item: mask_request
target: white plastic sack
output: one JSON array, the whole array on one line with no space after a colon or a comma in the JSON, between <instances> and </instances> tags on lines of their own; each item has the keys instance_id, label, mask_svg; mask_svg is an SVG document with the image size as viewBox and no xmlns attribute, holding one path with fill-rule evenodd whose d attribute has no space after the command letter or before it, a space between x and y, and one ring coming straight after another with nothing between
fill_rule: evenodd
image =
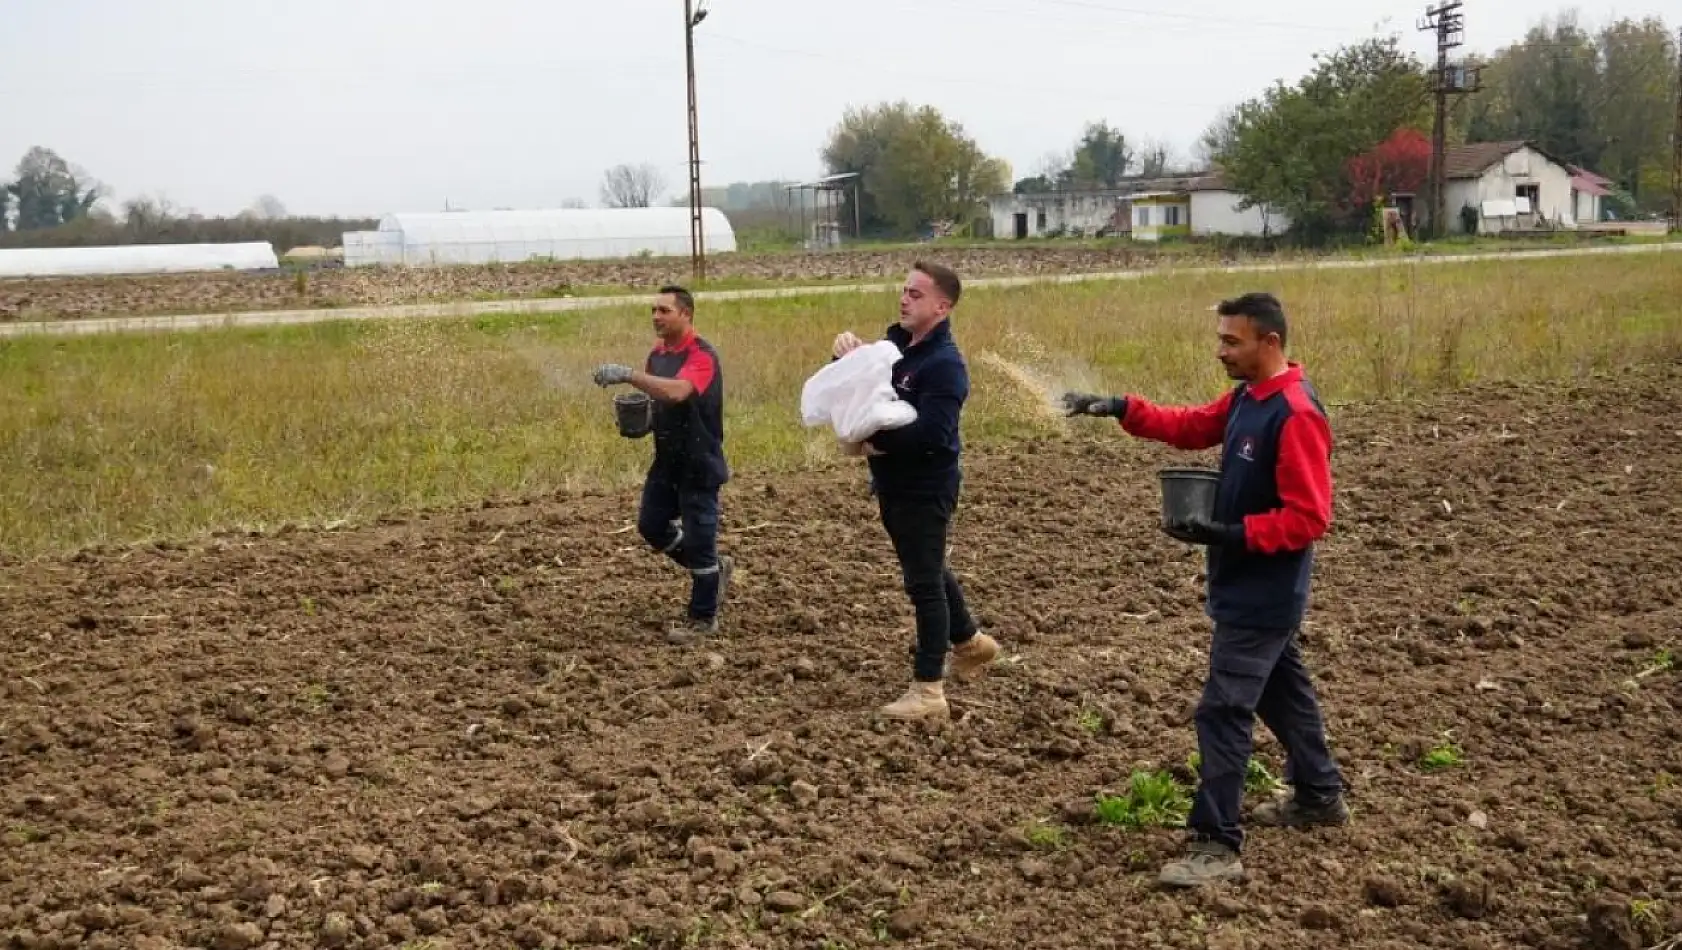
<instances>
[{"instance_id":1,"label":"white plastic sack","mask_svg":"<svg viewBox=\"0 0 1682 950\"><path fill-rule=\"evenodd\" d=\"M803 423L809 427L828 424L841 442L861 442L882 430L902 427L916 420L916 411L910 404L899 399L892 386L892 367L902 356L893 342L882 340L856 349L821 369L806 381L802 391L801 408Z\"/></svg>"}]
</instances>

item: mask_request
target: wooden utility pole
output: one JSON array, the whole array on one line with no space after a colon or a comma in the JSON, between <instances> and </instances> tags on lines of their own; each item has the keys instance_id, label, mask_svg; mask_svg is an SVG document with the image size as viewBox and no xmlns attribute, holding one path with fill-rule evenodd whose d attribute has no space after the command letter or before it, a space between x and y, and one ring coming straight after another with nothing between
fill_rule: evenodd
<instances>
[{"instance_id":1,"label":"wooden utility pole","mask_svg":"<svg viewBox=\"0 0 1682 950\"><path fill-rule=\"evenodd\" d=\"M1682 29L1679 29L1677 40L1677 66L1676 118L1673 136L1673 173L1671 207L1671 230L1682 233Z\"/></svg>"},{"instance_id":2,"label":"wooden utility pole","mask_svg":"<svg viewBox=\"0 0 1682 950\"><path fill-rule=\"evenodd\" d=\"M706 9L695 10L693 0L685 0L684 4L687 86L688 137L689 145L689 186L690 232L693 280L698 284L705 280L705 256L702 214L703 206L700 179L700 156L698 142L698 120L693 37L694 27L707 17Z\"/></svg>"},{"instance_id":3,"label":"wooden utility pole","mask_svg":"<svg viewBox=\"0 0 1682 950\"><path fill-rule=\"evenodd\" d=\"M1425 19L1419 25L1419 30L1436 33L1437 60L1432 79L1432 90L1435 101L1429 183L1429 235L1439 239L1447 234L1445 165L1448 98L1452 96L1478 91L1477 67L1450 66L1448 51L1463 44L1464 15L1460 11L1463 5L1462 0L1447 0L1439 5L1427 8Z\"/></svg>"}]
</instances>

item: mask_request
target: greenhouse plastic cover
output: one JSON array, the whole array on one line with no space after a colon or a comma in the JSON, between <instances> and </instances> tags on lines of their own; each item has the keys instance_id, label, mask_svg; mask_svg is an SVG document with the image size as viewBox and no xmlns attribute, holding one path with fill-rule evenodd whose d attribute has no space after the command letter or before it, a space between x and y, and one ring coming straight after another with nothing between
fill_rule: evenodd
<instances>
[{"instance_id":1,"label":"greenhouse plastic cover","mask_svg":"<svg viewBox=\"0 0 1682 950\"><path fill-rule=\"evenodd\" d=\"M512 262L544 257L558 259L634 257L644 253L660 256L684 255L690 251L688 207L618 209L560 209L390 214L382 218L378 231L346 233L344 241L346 265L383 263L417 265L455 263ZM735 236L727 217L716 208L702 208L704 241L707 252L728 252L736 250Z\"/></svg>"},{"instance_id":2,"label":"greenhouse plastic cover","mask_svg":"<svg viewBox=\"0 0 1682 950\"><path fill-rule=\"evenodd\" d=\"M0 277L127 274L208 271L226 269L245 270L276 269L280 264L269 242L244 243L170 244L80 247L0 249Z\"/></svg>"}]
</instances>

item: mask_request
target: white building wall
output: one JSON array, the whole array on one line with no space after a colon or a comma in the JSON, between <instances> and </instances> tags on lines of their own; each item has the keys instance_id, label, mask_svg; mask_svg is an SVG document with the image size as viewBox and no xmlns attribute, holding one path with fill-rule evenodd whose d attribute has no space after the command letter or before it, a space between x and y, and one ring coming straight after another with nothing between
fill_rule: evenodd
<instances>
[{"instance_id":1,"label":"white building wall","mask_svg":"<svg viewBox=\"0 0 1682 950\"><path fill-rule=\"evenodd\" d=\"M1577 191L1576 198L1575 218L1579 224L1586 224L1598 222L1601 216L1601 196Z\"/></svg>"},{"instance_id":2,"label":"white building wall","mask_svg":"<svg viewBox=\"0 0 1682 950\"><path fill-rule=\"evenodd\" d=\"M1260 205L1239 211L1242 196L1234 192L1221 190L1217 191L1195 191L1191 193L1190 222L1193 236L1247 236L1280 235L1290 228L1290 218L1282 212L1265 213Z\"/></svg>"},{"instance_id":3,"label":"white building wall","mask_svg":"<svg viewBox=\"0 0 1682 950\"><path fill-rule=\"evenodd\" d=\"M1090 194L1072 192L1056 194L1021 195L1000 195L989 200L989 213L995 239L1014 239L1016 235L1015 215L1027 215L1027 237L1036 237L1050 233L1091 235L1109 223L1117 205L1117 198L1112 194ZM1042 210L1045 218L1043 228L1039 220Z\"/></svg>"},{"instance_id":4,"label":"white building wall","mask_svg":"<svg viewBox=\"0 0 1682 950\"><path fill-rule=\"evenodd\" d=\"M1489 167L1478 179L1450 181L1446 190L1445 214L1453 231L1463 232L1460 220L1461 209L1466 203L1481 209L1483 201L1514 200L1521 185L1537 185L1539 189L1538 203L1531 215L1510 219L1490 218L1481 220L1479 231L1486 234L1535 221L1556 227L1575 228L1577 219L1569 170L1530 148L1521 148Z\"/></svg>"}]
</instances>

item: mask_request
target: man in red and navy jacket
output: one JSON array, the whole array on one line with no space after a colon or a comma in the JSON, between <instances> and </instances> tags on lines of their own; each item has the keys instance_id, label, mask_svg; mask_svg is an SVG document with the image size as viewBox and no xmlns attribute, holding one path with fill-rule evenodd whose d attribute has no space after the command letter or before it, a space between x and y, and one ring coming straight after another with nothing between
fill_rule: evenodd
<instances>
[{"instance_id":1,"label":"man in red and navy jacket","mask_svg":"<svg viewBox=\"0 0 1682 950\"><path fill-rule=\"evenodd\" d=\"M1286 320L1280 303L1270 294L1253 292L1219 304L1218 357L1238 385L1209 404L1191 407L1159 407L1138 396L1108 397L1071 392L1063 397L1069 415L1113 416L1128 433L1191 451L1222 446L1219 486L1212 516L1194 515L1189 522L1165 526L1170 535L1207 547L1207 612L1216 625L1210 647L1210 668L1196 713L1201 775L1188 826L1193 834L1185 857L1163 868L1161 882L1175 887L1241 878L1241 801L1257 714L1287 749L1285 780L1294 787L1294 798L1261 806L1251 817L1259 824L1296 827L1347 822L1341 774L1328 749L1318 701L1295 637L1307 606L1315 543L1326 531L1332 518L1331 432L1324 410L1300 366L1285 357Z\"/></svg>"},{"instance_id":2,"label":"man in red and navy jacket","mask_svg":"<svg viewBox=\"0 0 1682 950\"><path fill-rule=\"evenodd\" d=\"M717 632L717 615L728 588L733 566L731 558L718 555L719 492L730 476L724 453L723 376L716 349L693 330L694 298L684 287L671 285L661 288L651 308L653 326L658 338L641 371L613 363L596 368L593 377L598 386L629 384L654 400L652 430L655 454L646 477L639 509L638 528L646 543L692 574L687 622L668 633L668 641L679 646Z\"/></svg>"}]
</instances>

